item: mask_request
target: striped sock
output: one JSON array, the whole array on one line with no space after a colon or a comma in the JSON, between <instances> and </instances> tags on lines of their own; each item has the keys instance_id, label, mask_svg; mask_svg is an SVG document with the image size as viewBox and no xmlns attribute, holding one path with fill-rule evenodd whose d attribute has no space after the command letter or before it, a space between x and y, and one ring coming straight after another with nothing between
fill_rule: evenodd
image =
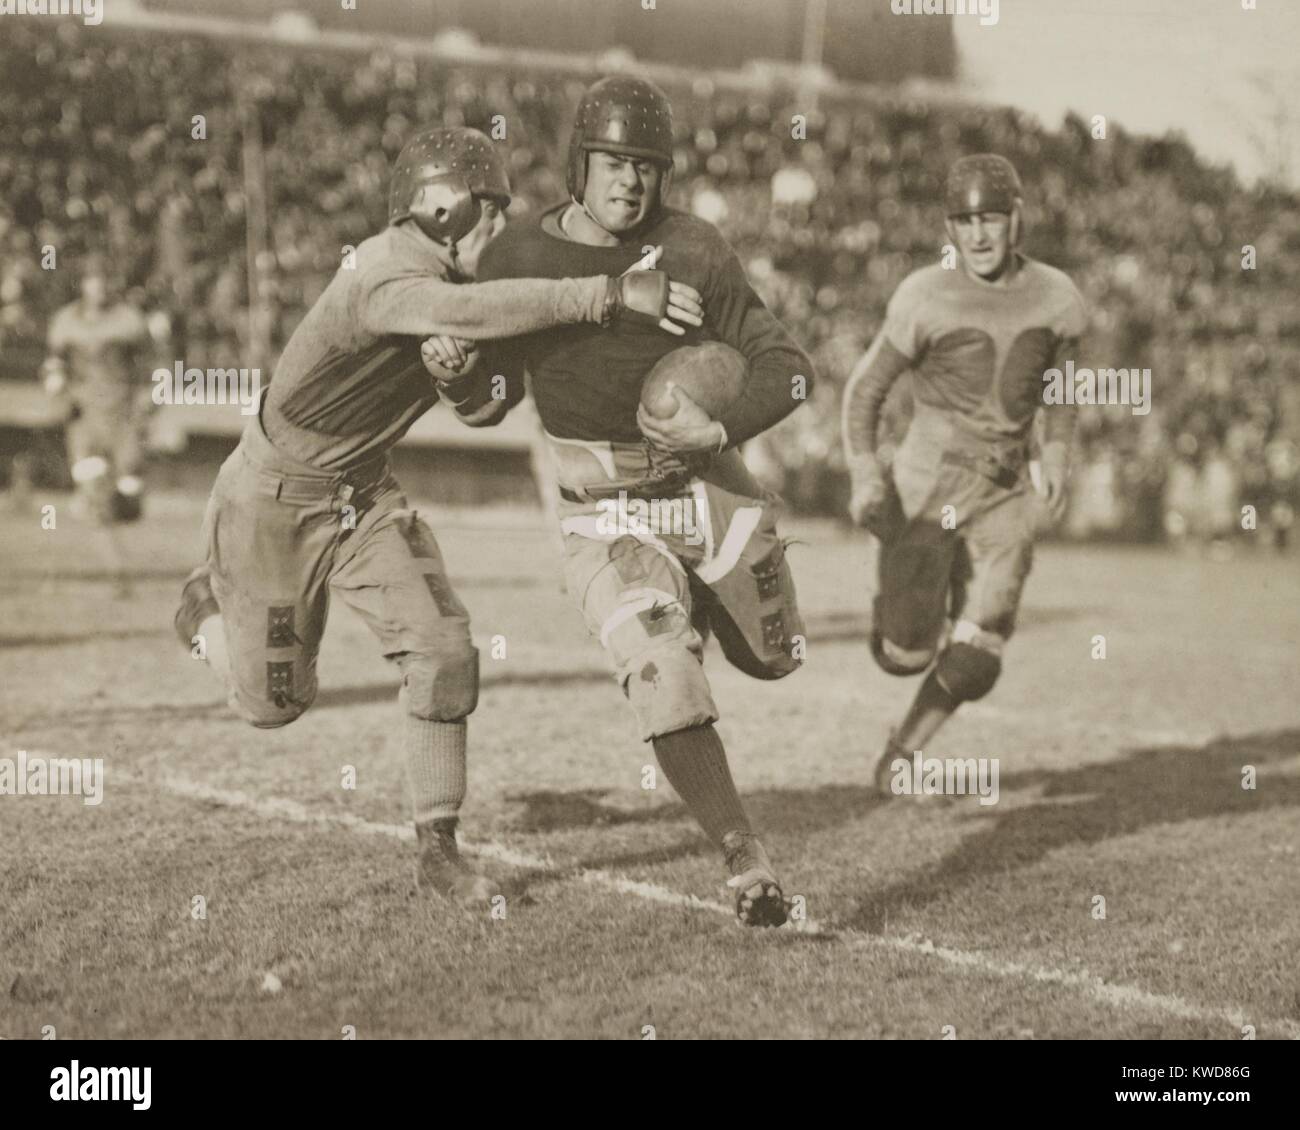
<instances>
[{"instance_id":1,"label":"striped sock","mask_svg":"<svg viewBox=\"0 0 1300 1130\"><path fill-rule=\"evenodd\" d=\"M412 802L414 819L417 824L436 819L456 817L466 793L466 753L467 723L463 720L451 722L431 721L405 714L405 747L408 783Z\"/></svg>"},{"instance_id":2,"label":"striped sock","mask_svg":"<svg viewBox=\"0 0 1300 1130\"><path fill-rule=\"evenodd\" d=\"M720 846L725 835L733 831L752 832L751 826L730 773L724 747L712 724L708 724L654 737L652 743L658 760L673 787L709 837Z\"/></svg>"}]
</instances>

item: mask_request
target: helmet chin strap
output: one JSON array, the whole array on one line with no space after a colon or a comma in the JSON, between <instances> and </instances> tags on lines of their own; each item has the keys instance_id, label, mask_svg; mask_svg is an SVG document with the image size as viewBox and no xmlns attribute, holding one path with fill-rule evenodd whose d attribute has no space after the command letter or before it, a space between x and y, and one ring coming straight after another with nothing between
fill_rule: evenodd
<instances>
[{"instance_id":1,"label":"helmet chin strap","mask_svg":"<svg viewBox=\"0 0 1300 1130\"><path fill-rule=\"evenodd\" d=\"M575 201L590 221L598 226L607 231L588 206L585 201L585 188L584 190L584 199L580 200L574 197L574 203Z\"/></svg>"},{"instance_id":2,"label":"helmet chin strap","mask_svg":"<svg viewBox=\"0 0 1300 1130\"><path fill-rule=\"evenodd\" d=\"M1022 208L1022 202L1018 197L1014 204L1010 220L1010 252L1014 254L1020 243L1023 227Z\"/></svg>"}]
</instances>

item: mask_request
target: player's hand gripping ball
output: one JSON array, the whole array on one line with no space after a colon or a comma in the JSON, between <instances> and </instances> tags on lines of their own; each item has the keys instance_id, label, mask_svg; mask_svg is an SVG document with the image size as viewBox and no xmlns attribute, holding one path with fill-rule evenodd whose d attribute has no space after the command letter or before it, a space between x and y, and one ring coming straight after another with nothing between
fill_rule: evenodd
<instances>
[{"instance_id":1,"label":"player's hand gripping ball","mask_svg":"<svg viewBox=\"0 0 1300 1130\"><path fill-rule=\"evenodd\" d=\"M739 398L745 386L748 366L745 357L732 347L719 342L707 342L697 345L680 347L664 355L651 370L643 382L640 402L648 415L657 419L671 418L678 410L678 401L669 385L680 389L714 421Z\"/></svg>"}]
</instances>

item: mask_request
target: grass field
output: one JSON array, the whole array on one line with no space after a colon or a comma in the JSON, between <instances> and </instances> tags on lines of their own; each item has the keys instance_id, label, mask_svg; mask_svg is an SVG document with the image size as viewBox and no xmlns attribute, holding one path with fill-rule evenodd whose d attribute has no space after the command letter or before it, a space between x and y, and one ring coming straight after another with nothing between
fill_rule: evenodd
<instances>
[{"instance_id":1,"label":"grass field","mask_svg":"<svg viewBox=\"0 0 1300 1130\"><path fill-rule=\"evenodd\" d=\"M790 524L801 541L791 552L810 635L807 667L782 683L760 684L728 668L714 645L707 658L735 773L791 895L803 896L809 922L777 931L743 931L729 914L720 861L666 785L640 787L650 756L578 615L559 591L555 543L532 512L430 513L483 654L483 693L471 726L471 789L462 830L514 884L502 918L444 909L413 894L393 677L361 622L338 604L323 646L317 704L292 727L262 733L233 718L209 672L178 648L170 623L181 578L198 551L199 498L155 497L150 521L130 534L134 594L119 600L61 498L54 532L33 513L7 513L0 559L0 757L35 754L105 758L105 799L0 796L0 1037L35 1038L50 1024L60 1037L341 1037L551 1037L809 1037L998 1038L1240 1038L1247 1024L1262 1038L1300 1038L1300 573L1294 561L1245 552L1224 563L1143 549L1043 547L1002 682L986 701L967 707L927 753L1001 759L999 803L876 801L868 788L869 762L916 686L878 673L866 652L867 549L831 524ZM1257 788L1242 789L1245 765L1256 767ZM345 765L356 767L356 789L342 788ZM1106 637L1106 659L1092 659L1096 635Z\"/></svg>"}]
</instances>

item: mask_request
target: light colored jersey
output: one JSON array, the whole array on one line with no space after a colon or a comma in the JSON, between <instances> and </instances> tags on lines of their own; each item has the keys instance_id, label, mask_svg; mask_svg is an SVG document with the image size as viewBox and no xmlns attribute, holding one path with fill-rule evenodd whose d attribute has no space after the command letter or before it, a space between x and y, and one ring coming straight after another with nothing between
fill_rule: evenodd
<instances>
[{"instance_id":1,"label":"light colored jersey","mask_svg":"<svg viewBox=\"0 0 1300 1130\"><path fill-rule=\"evenodd\" d=\"M144 355L150 340L144 315L128 303L119 303L95 313L85 310L79 300L58 309L51 320L47 333L49 353L64 359L69 373L69 391L76 400L112 401L119 397L130 397L136 388L148 385L150 374Z\"/></svg>"},{"instance_id":2,"label":"light colored jersey","mask_svg":"<svg viewBox=\"0 0 1300 1130\"><path fill-rule=\"evenodd\" d=\"M889 303L882 333L891 346L911 363L912 387L916 409L915 425L925 426L926 417L937 414L948 424L980 440L1022 440L1027 437L1036 409L1043 406L1044 371L1053 366L1063 343L1078 339L1086 325L1085 300L1070 279L1056 268L1022 256L1019 270L1005 288L976 281L960 268L949 270L935 264L916 271L901 283Z\"/></svg>"}]
</instances>

